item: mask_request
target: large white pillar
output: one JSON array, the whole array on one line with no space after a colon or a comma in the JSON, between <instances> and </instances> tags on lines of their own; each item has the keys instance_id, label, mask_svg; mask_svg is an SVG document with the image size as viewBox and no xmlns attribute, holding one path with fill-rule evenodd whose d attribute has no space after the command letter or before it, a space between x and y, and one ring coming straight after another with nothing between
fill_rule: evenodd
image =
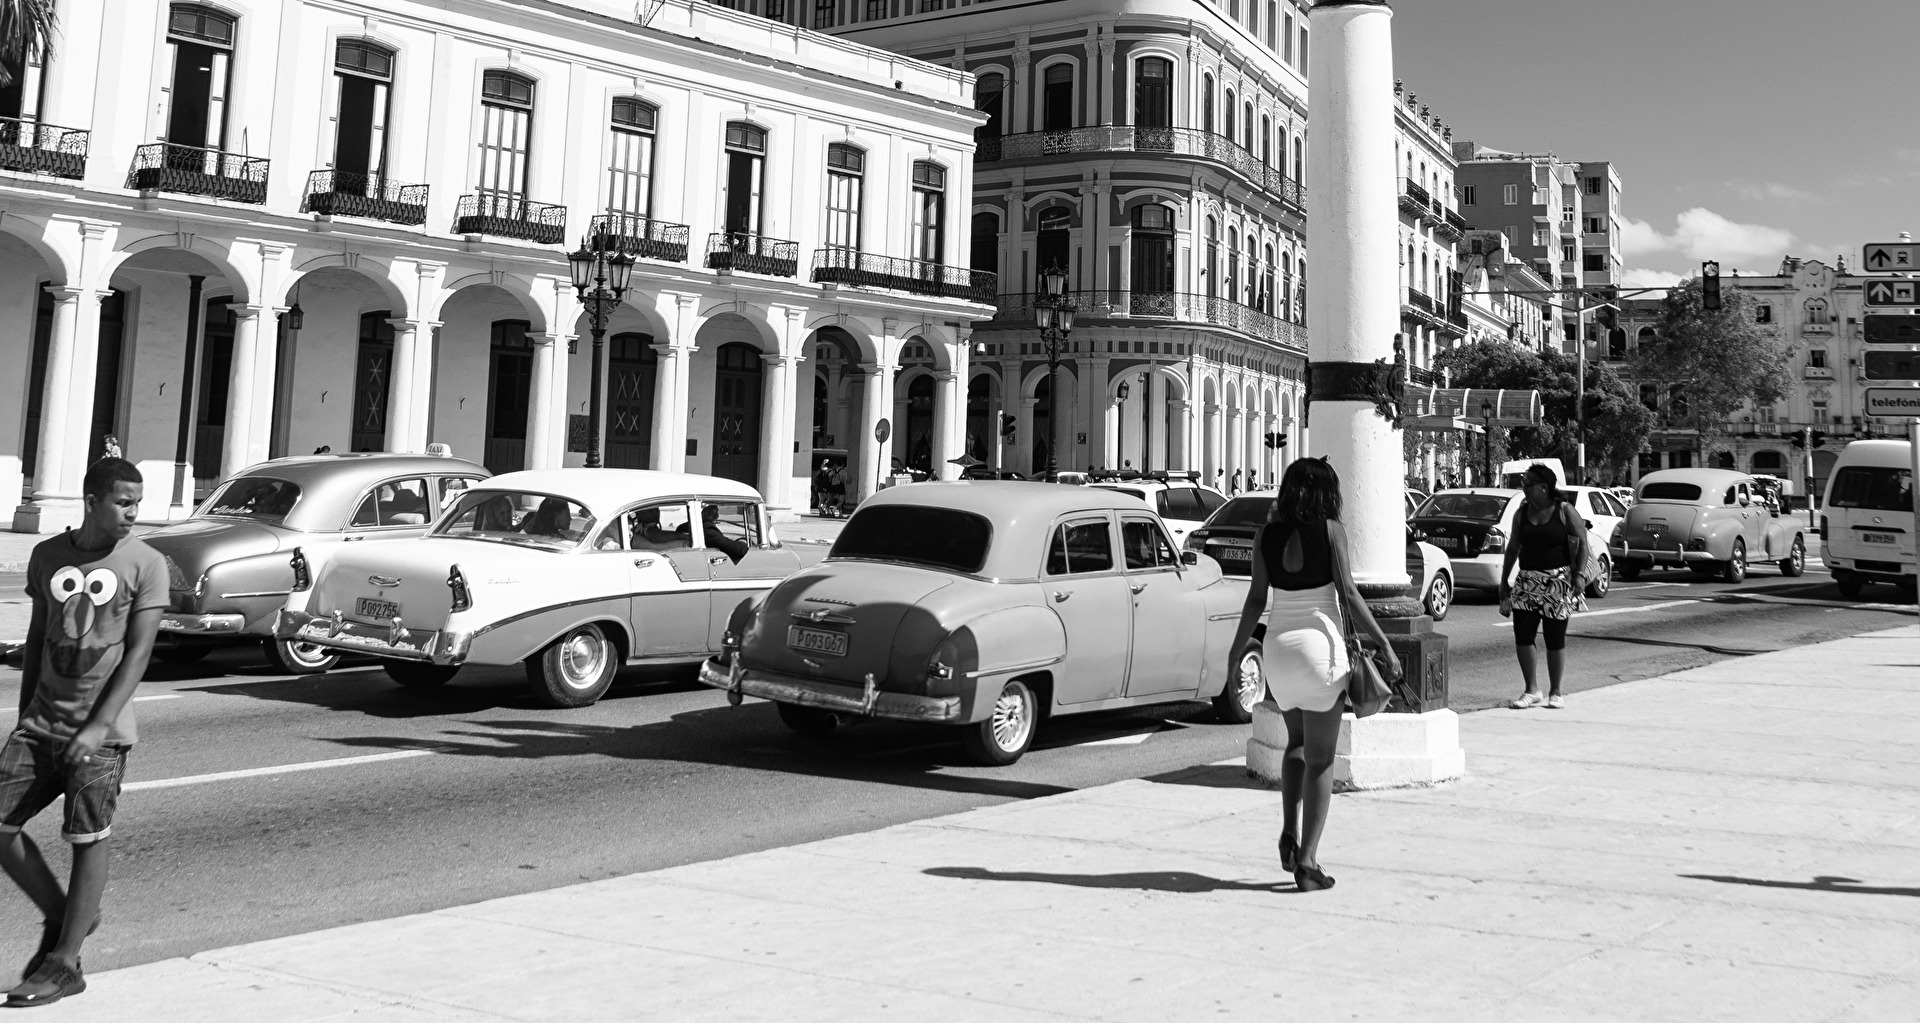
<instances>
[{"instance_id":1,"label":"large white pillar","mask_svg":"<svg viewBox=\"0 0 1920 1023\"><path fill-rule=\"evenodd\" d=\"M1242 427L1241 411L1238 406L1228 406L1225 413L1222 443L1224 476L1223 485L1230 491L1237 472L1243 468Z\"/></svg>"},{"instance_id":2,"label":"large white pillar","mask_svg":"<svg viewBox=\"0 0 1920 1023\"><path fill-rule=\"evenodd\" d=\"M961 467L950 462L959 456L963 446L966 399L961 392L960 374L950 371L935 372L934 415L934 427L931 446L931 466L935 479L957 479Z\"/></svg>"},{"instance_id":3,"label":"large white pillar","mask_svg":"<svg viewBox=\"0 0 1920 1023\"><path fill-rule=\"evenodd\" d=\"M84 321L98 322L100 293L80 288L62 287L49 289L55 303L41 393L40 414L30 501L16 510L13 529L25 532L51 532L78 525L83 513L81 484L87 462L94 374L76 372L81 365L78 349ZM16 369L24 375L25 366ZM91 316L84 315L91 306Z\"/></svg>"},{"instance_id":4,"label":"large white pillar","mask_svg":"<svg viewBox=\"0 0 1920 1023\"><path fill-rule=\"evenodd\" d=\"M878 491L881 478L891 473L892 433L900 428L898 423L890 422L887 441L878 439L876 428L880 420L893 410L894 402L894 378L897 366L889 362L867 363L864 381L863 419L857 431L859 444L862 455L859 476L853 480L849 497L858 503ZM888 343L885 348L891 350L897 346Z\"/></svg>"},{"instance_id":5,"label":"large white pillar","mask_svg":"<svg viewBox=\"0 0 1920 1023\"><path fill-rule=\"evenodd\" d=\"M1211 486L1219 486L1224 482L1219 475L1224 465L1223 452L1224 417L1222 408L1216 403L1207 403L1204 408L1205 434L1202 467L1205 482Z\"/></svg>"},{"instance_id":6,"label":"large white pillar","mask_svg":"<svg viewBox=\"0 0 1920 1023\"><path fill-rule=\"evenodd\" d=\"M527 419L525 465L529 469L551 469L563 466L569 430L569 411L566 399L563 350L559 347L564 335L543 333L527 335L533 351ZM602 424L604 434L604 410Z\"/></svg>"},{"instance_id":7,"label":"large white pillar","mask_svg":"<svg viewBox=\"0 0 1920 1023\"><path fill-rule=\"evenodd\" d=\"M1014 470L1030 475L1041 467L1034 465L1035 413L1037 398L1023 395L1019 399L1016 415L1015 450L1011 463Z\"/></svg>"},{"instance_id":8,"label":"large white pillar","mask_svg":"<svg viewBox=\"0 0 1920 1023\"><path fill-rule=\"evenodd\" d=\"M260 330L263 316L272 310L256 305L236 306L232 307L235 322L220 478L230 478L238 471L263 459L266 448L266 435L255 431L256 389L260 358Z\"/></svg>"},{"instance_id":9,"label":"large white pillar","mask_svg":"<svg viewBox=\"0 0 1920 1023\"><path fill-rule=\"evenodd\" d=\"M433 332L438 322L396 318L388 321L395 333L389 387L387 427L384 445L387 451L414 453L424 451L427 442L433 377ZM478 452L457 451L463 458Z\"/></svg>"},{"instance_id":10,"label":"large white pillar","mask_svg":"<svg viewBox=\"0 0 1920 1023\"><path fill-rule=\"evenodd\" d=\"M652 430L651 469L680 472L685 468L688 427L691 357L697 349L694 343L701 321L697 311L698 294L663 292L657 297L657 308L668 325L669 338L653 346L658 357Z\"/></svg>"},{"instance_id":11,"label":"large white pillar","mask_svg":"<svg viewBox=\"0 0 1920 1023\"><path fill-rule=\"evenodd\" d=\"M759 487L769 513L781 520L793 517L787 514L793 508L795 423L793 402L798 354L761 354L765 367L760 445L761 455Z\"/></svg>"}]
</instances>

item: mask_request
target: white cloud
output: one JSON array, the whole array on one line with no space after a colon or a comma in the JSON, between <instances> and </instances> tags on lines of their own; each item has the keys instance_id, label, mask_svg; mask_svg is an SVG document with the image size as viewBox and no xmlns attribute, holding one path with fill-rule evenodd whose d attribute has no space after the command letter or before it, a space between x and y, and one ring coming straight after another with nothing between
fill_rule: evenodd
<instances>
[{"instance_id":1,"label":"white cloud","mask_svg":"<svg viewBox=\"0 0 1920 1023\"><path fill-rule=\"evenodd\" d=\"M1703 207L1695 207L1679 213L1673 233L1664 233L1644 221L1628 220L1623 231L1622 246L1625 256L1636 257L1674 253L1692 260L1712 259L1727 262L1751 261L1763 257L1778 257L1794 243L1794 235L1788 230L1760 225L1737 223Z\"/></svg>"},{"instance_id":2,"label":"white cloud","mask_svg":"<svg viewBox=\"0 0 1920 1023\"><path fill-rule=\"evenodd\" d=\"M1628 288L1661 288L1675 285L1685 278L1680 274L1648 269L1628 269L1622 275L1622 286Z\"/></svg>"},{"instance_id":3,"label":"white cloud","mask_svg":"<svg viewBox=\"0 0 1920 1023\"><path fill-rule=\"evenodd\" d=\"M1779 182L1730 181L1724 184L1727 189L1740 197L1753 201L1776 202L1819 202L1823 200L1823 196Z\"/></svg>"}]
</instances>

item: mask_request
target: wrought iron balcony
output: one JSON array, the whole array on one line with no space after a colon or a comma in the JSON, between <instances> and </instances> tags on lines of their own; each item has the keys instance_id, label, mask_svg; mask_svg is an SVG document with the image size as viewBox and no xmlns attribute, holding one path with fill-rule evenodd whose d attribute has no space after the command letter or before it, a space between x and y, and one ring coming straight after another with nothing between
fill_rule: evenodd
<instances>
[{"instance_id":1,"label":"wrought iron balcony","mask_svg":"<svg viewBox=\"0 0 1920 1023\"><path fill-rule=\"evenodd\" d=\"M798 269L798 242L771 238L749 232L718 232L710 235L705 263L708 268L723 271L738 271L770 276L795 277Z\"/></svg>"},{"instance_id":2,"label":"wrought iron balcony","mask_svg":"<svg viewBox=\"0 0 1920 1023\"><path fill-rule=\"evenodd\" d=\"M1436 312L1436 305L1433 299L1423 292L1409 287L1407 294L1407 304L1426 313L1432 314Z\"/></svg>"},{"instance_id":3,"label":"wrought iron balcony","mask_svg":"<svg viewBox=\"0 0 1920 1023\"><path fill-rule=\"evenodd\" d=\"M1469 229L1469 225L1459 213L1451 208L1444 211L1444 222L1459 235L1463 235Z\"/></svg>"},{"instance_id":4,"label":"wrought iron balcony","mask_svg":"<svg viewBox=\"0 0 1920 1023\"><path fill-rule=\"evenodd\" d=\"M688 225L664 222L628 213L609 212L592 218L590 225L591 242L594 246L618 250L632 256L671 262L686 262L690 230Z\"/></svg>"},{"instance_id":5,"label":"wrought iron balcony","mask_svg":"<svg viewBox=\"0 0 1920 1023\"><path fill-rule=\"evenodd\" d=\"M1424 187L1409 179L1402 179L1402 191L1399 197L1399 206L1402 212L1416 218L1431 217L1432 200L1430 194Z\"/></svg>"},{"instance_id":6,"label":"wrought iron balcony","mask_svg":"<svg viewBox=\"0 0 1920 1023\"><path fill-rule=\"evenodd\" d=\"M1457 242L1464 234L1466 229L1464 221L1454 212L1439 205L1436 200L1436 204L1430 216L1435 234Z\"/></svg>"},{"instance_id":7,"label":"wrought iron balcony","mask_svg":"<svg viewBox=\"0 0 1920 1023\"><path fill-rule=\"evenodd\" d=\"M90 141L90 131L10 118L0 118L0 169L75 179L83 178Z\"/></svg>"},{"instance_id":8,"label":"wrought iron balcony","mask_svg":"<svg viewBox=\"0 0 1920 1023\"><path fill-rule=\"evenodd\" d=\"M842 247L827 247L816 250L811 277L812 282L903 291L915 294L993 304L996 298L997 277L994 273L944 265L928 261L882 256Z\"/></svg>"},{"instance_id":9,"label":"wrought iron balcony","mask_svg":"<svg viewBox=\"0 0 1920 1023\"><path fill-rule=\"evenodd\" d=\"M1078 322L1170 321L1227 328L1278 345L1304 350L1307 343L1306 325L1221 297L1198 294L1152 291L1103 290L1066 292L1065 299L1075 309ZM1035 293L1000 294L992 323L999 327L1013 327L1032 322L1035 302L1042 296Z\"/></svg>"},{"instance_id":10,"label":"wrought iron balcony","mask_svg":"<svg viewBox=\"0 0 1920 1023\"><path fill-rule=\"evenodd\" d=\"M256 204L265 203L269 160L204 148L162 142L138 146L126 184L127 188L140 191L166 191Z\"/></svg>"},{"instance_id":11,"label":"wrought iron balcony","mask_svg":"<svg viewBox=\"0 0 1920 1023\"><path fill-rule=\"evenodd\" d=\"M458 234L490 235L527 241L545 245L558 245L564 242L566 207L532 201L516 193L481 192L463 195L458 202L452 230Z\"/></svg>"},{"instance_id":12,"label":"wrought iron balcony","mask_svg":"<svg viewBox=\"0 0 1920 1023\"><path fill-rule=\"evenodd\" d=\"M1270 165L1226 136L1190 128L1101 125L1051 131L1031 132L978 140L975 161L982 164L1013 160L1037 159L1095 153L1130 152L1201 158L1223 165L1293 208L1297 214L1305 214L1304 191L1298 180L1286 176L1280 167Z\"/></svg>"},{"instance_id":13,"label":"wrought iron balcony","mask_svg":"<svg viewBox=\"0 0 1920 1023\"><path fill-rule=\"evenodd\" d=\"M300 211L331 216L349 216L380 220L416 227L425 222L429 187L425 185L407 185L386 181L383 177L324 170L311 172Z\"/></svg>"}]
</instances>

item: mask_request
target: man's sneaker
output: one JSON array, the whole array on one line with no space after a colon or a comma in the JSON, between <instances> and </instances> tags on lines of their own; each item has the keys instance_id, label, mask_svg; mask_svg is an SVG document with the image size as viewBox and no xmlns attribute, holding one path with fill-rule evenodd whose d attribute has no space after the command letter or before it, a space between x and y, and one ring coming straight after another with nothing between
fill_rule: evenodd
<instances>
[{"instance_id":1,"label":"man's sneaker","mask_svg":"<svg viewBox=\"0 0 1920 1023\"><path fill-rule=\"evenodd\" d=\"M49 959L9 992L4 1003L6 1007L35 1007L54 1003L67 996L81 994L87 987L79 962L69 963Z\"/></svg>"},{"instance_id":2,"label":"man's sneaker","mask_svg":"<svg viewBox=\"0 0 1920 1023\"><path fill-rule=\"evenodd\" d=\"M1546 702L1538 692L1529 691L1512 701L1509 706L1514 709L1528 709L1543 706Z\"/></svg>"},{"instance_id":3,"label":"man's sneaker","mask_svg":"<svg viewBox=\"0 0 1920 1023\"><path fill-rule=\"evenodd\" d=\"M1565 705L1564 697L1559 694L1555 694L1548 697L1545 704L1548 709L1563 709Z\"/></svg>"}]
</instances>

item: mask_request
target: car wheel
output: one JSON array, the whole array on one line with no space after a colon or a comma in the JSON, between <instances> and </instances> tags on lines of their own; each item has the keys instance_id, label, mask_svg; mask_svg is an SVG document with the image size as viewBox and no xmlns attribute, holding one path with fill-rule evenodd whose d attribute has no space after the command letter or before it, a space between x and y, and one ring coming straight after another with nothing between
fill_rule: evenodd
<instances>
[{"instance_id":1,"label":"car wheel","mask_svg":"<svg viewBox=\"0 0 1920 1023\"><path fill-rule=\"evenodd\" d=\"M1437 622L1445 619L1453 600L1453 588L1450 578L1444 573L1438 573L1435 577L1424 598L1423 603L1426 614Z\"/></svg>"},{"instance_id":2,"label":"car wheel","mask_svg":"<svg viewBox=\"0 0 1920 1023\"><path fill-rule=\"evenodd\" d=\"M451 680L459 669L455 666L442 666L411 661L383 660L382 668L394 682L409 688L431 688L440 686Z\"/></svg>"},{"instance_id":3,"label":"car wheel","mask_svg":"<svg viewBox=\"0 0 1920 1023\"><path fill-rule=\"evenodd\" d=\"M313 644L280 639L265 640L263 645L268 663L277 671L290 674L313 674L326 672L338 664L339 656L327 648Z\"/></svg>"},{"instance_id":4,"label":"car wheel","mask_svg":"<svg viewBox=\"0 0 1920 1023\"><path fill-rule=\"evenodd\" d=\"M1783 577L1799 577L1805 572L1805 555L1804 542L1796 537L1787 557L1780 564L1780 570Z\"/></svg>"},{"instance_id":5,"label":"car wheel","mask_svg":"<svg viewBox=\"0 0 1920 1023\"><path fill-rule=\"evenodd\" d=\"M1863 578L1851 572L1834 572L1834 579L1841 596L1850 599L1859 597L1863 591L1864 585Z\"/></svg>"},{"instance_id":6,"label":"car wheel","mask_svg":"<svg viewBox=\"0 0 1920 1023\"><path fill-rule=\"evenodd\" d=\"M1619 566L1617 570L1619 576L1622 581L1632 581L1636 580L1640 577L1642 570L1642 566L1635 564L1624 564Z\"/></svg>"},{"instance_id":7,"label":"car wheel","mask_svg":"<svg viewBox=\"0 0 1920 1023\"><path fill-rule=\"evenodd\" d=\"M1612 573L1612 565L1609 557L1603 556L1599 559L1600 571L1598 576L1588 584L1585 590L1585 595L1592 599L1602 599L1609 593Z\"/></svg>"},{"instance_id":8,"label":"car wheel","mask_svg":"<svg viewBox=\"0 0 1920 1023\"><path fill-rule=\"evenodd\" d=\"M810 735L825 735L836 731L847 723L845 716L829 710L786 703L777 703L776 708L781 721L789 728L798 733Z\"/></svg>"},{"instance_id":9,"label":"car wheel","mask_svg":"<svg viewBox=\"0 0 1920 1023\"><path fill-rule=\"evenodd\" d=\"M1261 644L1250 640L1239 659L1240 684L1232 689L1225 688L1211 700L1216 715L1222 722L1230 724L1244 724L1251 721L1254 707L1266 697Z\"/></svg>"},{"instance_id":10,"label":"car wheel","mask_svg":"<svg viewBox=\"0 0 1920 1023\"><path fill-rule=\"evenodd\" d=\"M182 664L198 662L206 657L213 649L212 644L198 643L156 647L153 651L153 657L165 662Z\"/></svg>"},{"instance_id":11,"label":"car wheel","mask_svg":"<svg viewBox=\"0 0 1920 1023\"><path fill-rule=\"evenodd\" d=\"M1022 681L1015 680L1007 683L995 701L987 718L979 723L964 727L963 744L970 757L979 763L991 766L1004 766L1016 762L1029 748L1036 728L1038 713L1037 699L1032 689Z\"/></svg>"},{"instance_id":12,"label":"car wheel","mask_svg":"<svg viewBox=\"0 0 1920 1023\"><path fill-rule=\"evenodd\" d=\"M1731 557L1720 565L1722 576L1728 583L1738 583L1744 580L1747 568L1746 553L1743 540L1736 539L1731 552Z\"/></svg>"},{"instance_id":13,"label":"car wheel","mask_svg":"<svg viewBox=\"0 0 1920 1023\"><path fill-rule=\"evenodd\" d=\"M608 690L618 667L618 650L599 625L588 623L573 628L525 662L528 681L536 697L547 706L558 708L574 708L592 705Z\"/></svg>"}]
</instances>

